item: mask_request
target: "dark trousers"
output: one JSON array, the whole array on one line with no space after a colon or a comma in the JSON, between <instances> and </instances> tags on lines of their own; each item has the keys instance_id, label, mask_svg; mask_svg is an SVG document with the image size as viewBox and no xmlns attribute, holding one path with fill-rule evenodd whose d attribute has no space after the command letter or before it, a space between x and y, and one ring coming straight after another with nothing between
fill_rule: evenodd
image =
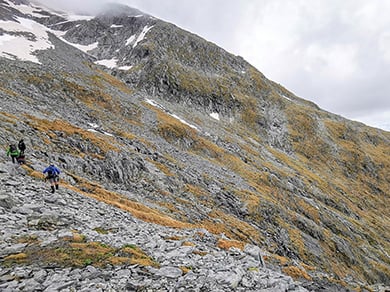
<instances>
[{"instance_id":1,"label":"dark trousers","mask_svg":"<svg viewBox=\"0 0 390 292\"><path fill-rule=\"evenodd\" d=\"M15 156L11 155L12 161L14 163L18 162L17 161L17 157L19 156Z\"/></svg>"}]
</instances>

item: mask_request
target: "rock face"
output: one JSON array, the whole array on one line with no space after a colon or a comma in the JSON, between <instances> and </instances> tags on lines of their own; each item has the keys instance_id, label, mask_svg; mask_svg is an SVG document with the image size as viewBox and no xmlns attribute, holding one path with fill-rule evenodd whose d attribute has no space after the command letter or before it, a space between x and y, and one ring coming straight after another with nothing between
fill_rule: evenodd
<instances>
[{"instance_id":1,"label":"rock face","mask_svg":"<svg viewBox=\"0 0 390 292\"><path fill-rule=\"evenodd\" d=\"M4 147L23 138L27 146L25 166L13 165L5 154L0 157L0 225L0 290L69 291L301 291L385 290L390 278L388 211L390 187L390 136L388 132L370 128L324 111L271 81L244 60L190 33L131 8L118 10L116 6L95 17L69 16L23 2L0 0L0 142ZM41 172L50 163L54 163L62 170L60 190L54 194L49 193Z\"/></svg>"},{"instance_id":2,"label":"rock face","mask_svg":"<svg viewBox=\"0 0 390 292\"><path fill-rule=\"evenodd\" d=\"M258 291L267 289L274 291L308 291L291 278L262 266L259 257L260 250L256 250L255 246L248 244L245 250L234 248L227 250L216 247L215 242L220 238L204 229L176 229L143 222L135 218L129 213L61 187L56 194L51 194L44 182L31 178L22 172L16 177L3 172L0 176L2 188L0 199L1 216L0 221L2 226L0 248L0 257L5 265L0 268L0 291L7 291L130 291L134 290L139 291L191 291ZM71 269L59 265L46 263L45 251L53 247L65 249L64 242L75 236L76 230L90 241L96 242L118 248L125 246L141 246L149 256L159 263L158 267L143 266L138 264L119 266L94 267L95 257L83 266ZM40 261L31 266L19 267L8 267L13 255L32 252L41 253ZM6 163L1 168L21 168Z\"/></svg>"}]
</instances>

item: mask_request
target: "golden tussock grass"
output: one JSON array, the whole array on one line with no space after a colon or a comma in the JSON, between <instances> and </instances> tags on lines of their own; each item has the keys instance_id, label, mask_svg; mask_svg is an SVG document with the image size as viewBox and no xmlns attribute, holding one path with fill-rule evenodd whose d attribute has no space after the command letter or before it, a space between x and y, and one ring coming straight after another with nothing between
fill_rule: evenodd
<instances>
[{"instance_id":1,"label":"golden tussock grass","mask_svg":"<svg viewBox=\"0 0 390 292\"><path fill-rule=\"evenodd\" d=\"M167 166L159 162L149 158L147 158L147 162L148 161L153 164L163 173L167 176L171 176L170 177L174 176L174 175Z\"/></svg>"},{"instance_id":2,"label":"golden tussock grass","mask_svg":"<svg viewBox=\"0 0 390 292\"><path fill-rule=\"evenodd\" d=\"M206 199L210 197L210 193L206 190L199 186L198 186L191 184L186 184L184 187L184 189L185 191L190 193L196 196L196 197Z\"/></svg>"},{"instance_id":3,"label":"golden tussock grass","mask_svg":"<svg viewBox=\"0 0 390 292\"><path fill-rule=\"evenodd\" d=\"M166 226L180 228L190 227L192 225L185 223L181 222L171 218L157 211L139 203L132 201L124 196L114 192L108 191L99 185L95 183L88 182L88 181L79 177L72 175L78 182L78 187L68 184L64 184L66 187L84 195L95 199L129 212L134 216L146 222L154 223ZM83 192L81 189L88 190Z\"/></svg>"},{"instance_id":4,"label":"golden tussock grass","mask_svg":"<svg viewBox=\"0 0 390 292\"><path fill-rule=\"evenodd\" d=\"M182 243L182 246L193 246L191 247L196 246L196 244L192 242L186 241Z\"/></svg>"},{"instance_id":5,"label":"golden tussock grass","mask_svg":"<svg viewBox=\"0 0 390 292\"><path fill-rule=\"evenodd\" d=\"M300 258L305 259L306 257L306 250L303 238L302 239L301 231L297 229L289 228L291 229L288 229L290 239L293 245L296 249L298 252L300 256Z\"/></svg>"},{"instance_id":6,"label":"golden tussock grass","mask_svg":"<svg viewBox=\"0 0 390 292\"><path fill-rule=\"evenodd\" d=\"M0 121L7 122L5 123L10 123L14 125L19 120L17 116L11 114L6 112L0 112Z\"/></svg>"},{"instance_id":7,"label":"golden tussock grass","mask_svg":"<svg viewBox=\"0 0 390 292\"><path fill-rule=\"evenodd\" d=\"M115 248L99 242L86 242L85 236L81 236L81 241L77 237L60 240L53 244L43 247L36 245L31 245L26 248L25 252L8 256L4 258L3 265L8 266L26 264L44 263L49 264L55 264L62 267L83 267L88 265L92 265L98 267L104 267L108 265L119 265L136 264L144 266L150 266L157 267L160 265L151 258L143 251L139 247L132 245L126 245L120 248Z\"/></svg>"},{"instance_id":8,"label":"golden tussock grass","mask_svg":"<svg viewBox=\"0 0 390 292\"><path fill-rule=\"evenodd\" d=\"M42 133L45 133L53 139L57 137L56 131L61 132L69 136L77 135L95 145L105 153L109 151L119 151L119 148L114 146L115 142L115 138L109 136L97 134L83 129L75 126L63 120L52 120L40 119L31 115L25 115L28 119L27 123L32 127Z\"/></svg>"},{"instance_id":9,"label":"golden tussock grass","mask_svg":"<svg viewBox=\"0 0 390 292\"><path fill-rule=\"evenodd\" d=\"M39 172L34 169L33 169L29 166L25 164L24 164L20 166L22 167L22 168L27 171L28 175L32 177L40 180L44 180L45 176L42 172Z\"/></svg>"},{"instance_id":10,"label":"golden tussock grass","mask_svg":"<svg viewBox=\"0 0 390 292\"><path fill-rule=\"evenodd\" d=\"M301 213L305 214L304 215L312 220L318 224L319 222L320 224L320 217L319 210L308 203L306 201L302 199L298 199L297 202L297 204L300 208Z\"/></svg>"},{"instance_id":11,"label":"golden tussock grass","mask_svg":"<svg viewBox=\"0 0 390 292\"><path fill-rule=\"evenodd\" d=\"M219 239L217 243L217 246L222 249L228 250L233 247L242 250L244 249L246 243L234 240L231 240Z\"/></svg>"},{"instance_id":12,"label":"golden tussock grass","mask_svg":"<svg viewBox=\"0 0 390 292\"><path fill-rule=\"evenodd\" d=\"M235 239L241 241L246 241L250 238L257 242L261 242L262 239L257 229L246 222L238 219L232 215L227 214L219 210L215 210L209 214L209 217L218 219L222 222L217 222L213 220L204 220L200 223L200 227L203 227L212 233L217 234L223 233L230 238Z\"/></svg>"},{"instance_id":13,"label":"golden tussock grass","mask_svg":"<svg viewBox=\"0 0 390 292\"><path fill-rule=\"evenodd\" d=\"M305 279L309 281L313 280L312 279L304 269L294 266L287 266L289 267L284 267L282 270L284 273L290 276L294 279L296 280L301 279Z\"/></svg>"},{"instance_id":14,"label":"golden tussock grass","mask_svg":"<svg viewBox=\"0 0 390 292\"><path fill-rule=\"evenodd\" d=\"M95 68L96 72L99 74L98 77L101 80L103 80L114 87L115 88L119 89L123 92L129 95L133 94L133 90L128 87L124 82L113 76L99 69Z\"/></svg>"}]
</instances>

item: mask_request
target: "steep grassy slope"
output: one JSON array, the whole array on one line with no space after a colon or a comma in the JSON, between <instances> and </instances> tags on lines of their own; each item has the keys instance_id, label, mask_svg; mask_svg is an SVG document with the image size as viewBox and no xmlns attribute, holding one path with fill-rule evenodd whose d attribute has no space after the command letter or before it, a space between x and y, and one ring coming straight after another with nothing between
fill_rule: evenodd
<instances>
[{"instance_id":1,"label":"steep grassy slope","mask_svg":"<svg viewBox=\"0 0 390 292\"><path fill-rule=\"evenodd\" d=\"M47 162L54 159L65 171L67 184L90 196L129 211L143 220L178 227L203 227L215 233L224 233L231 238L244 242L257 243L270 252L269 262L278 263L286 272L299 277L317 277L322 270L338 281L352 276L359 283L387 282L389 277L389 218L386 211L389 201L390 137L389 133L361 125L324 112L299 100L291 101L277 95L284 89L269 82L272 87L264 100L247 95L234 115L221 114L221 121L216 121L204 113L190 111L184 107L153 97L172 111L200 130L190 127L162 108L146 103L144 98L152 98L126 86L117 79L92 67L88 74L74 76L64 72L42 73L32 66L27 73L9 62L2 73L0 89L2 104L0 116L3 146L24 136L29 146L29 154ZM266 111L261 110L262 102L270 104ZM100 126L92 131L92 122ZM275 113L276 120L271 120L269 116ZM30 175L38 175L32 169Z\"/></svg>"},{"instance_id":2,"label":"steep grassy slope","mask_svg":"<svg viewBox=\"0 0 390 292\"><path fill-rule=\"evenodd\" d=\"M285 273L308 280L326 277L335 281L345 281L357 287L380 282L390 285L390 218L386 207L390 205L390 133L362 125L321 110L315 105L296 96L281 86L271 81L241 58L234 56L196 36L155 19L140 23L133 19L131 24L141 29L146 25L153 26L146 38L126 57L133 67L127 71L114 69L103 71L93 64L93 56L88 56L52 37L56 49L38 53L44 64L39 65L1 59L0 98L0 142L5 145L24 137L29 147L27 154L42 162L27 168L32 176L39 176L39 168L53 160L65 171L64 184L86 195L128 211L142 220L179 228L188 227L203 227L214 233L223 233L236 241L224 243L240 247L244 241L254 243L267 250L268 263L278 265ZM73 28L68 35L73 39L103 23L89 22ZM104 57L117 49L107 37L98 43L107 50L96 52L96 56ZM218 113L219 121L209 115ZM112 24L106 19L103 28Z\"/></svg>"}]
</instances>

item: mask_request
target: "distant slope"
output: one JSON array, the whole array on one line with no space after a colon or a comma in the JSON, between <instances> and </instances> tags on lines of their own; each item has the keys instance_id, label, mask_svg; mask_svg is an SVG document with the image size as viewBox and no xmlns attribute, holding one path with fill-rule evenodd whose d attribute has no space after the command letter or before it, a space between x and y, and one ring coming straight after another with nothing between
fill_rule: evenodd
<instances>
[{"instance_id":1,"label":"distant slope","mask_svg":"<svg viewBox=\"0 0 390 292\"><path fill-rule=\"evenodd\" d=\"M319 283L322 278L356 288L381 283L390 284L390 219L388 211L390 188L390 133L366 126L322 110L314 104L300 98L266 77L244 60L191 33L147 15L135 15L131 9L123 14L104 14L88 20L80 18L74 20L68 16L0 1L1 20L0 99L1 143L5 145L24 136L31 150L30 155L43 164L54 159L66 173L65 180L74 187L101 200L116 204L108 191L115 191L169 219L161 221L142 215L141 219L175 227L202 227L216 234L224 233L229 238L258 245L268 252L267 262L296 277ZM18 38L41 50L28 53L31 59L25 58L5 43L4 39ZM44 41L47 47L38 46L38 39Z\"/></svg>"}]
</instances>

